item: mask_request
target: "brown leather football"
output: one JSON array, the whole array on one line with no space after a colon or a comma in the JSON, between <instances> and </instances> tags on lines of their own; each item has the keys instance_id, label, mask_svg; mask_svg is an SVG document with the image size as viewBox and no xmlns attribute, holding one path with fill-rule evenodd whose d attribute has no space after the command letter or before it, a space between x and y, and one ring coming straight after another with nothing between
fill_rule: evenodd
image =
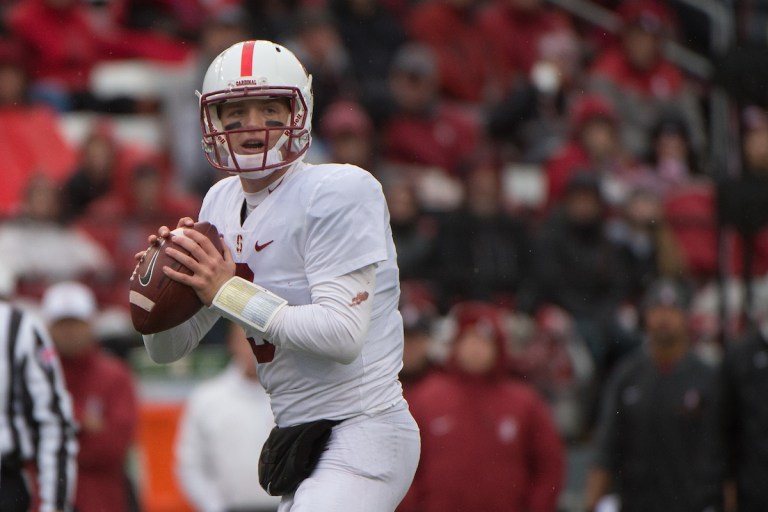
<instances>
[{"instance_id":1,"label":"brown leather football","mask_svg":"<svg viewBox=\"0 0 768 512\"><path fill-rule=\"evenodd\" d=\"M165 266L191 275L192 271L165 253L168 246L190 254L180 246L168 239L157 245L153 245L148 248L136 266L130 278L129 302L133 326L140 334L152 334L177 326L190 318L204 306L192 288L167 277L161 269ZM208 222L199 222L194 225L193 229L206 235L221 253L222 247L217 228Z\"/></svg>"}]
</instances>

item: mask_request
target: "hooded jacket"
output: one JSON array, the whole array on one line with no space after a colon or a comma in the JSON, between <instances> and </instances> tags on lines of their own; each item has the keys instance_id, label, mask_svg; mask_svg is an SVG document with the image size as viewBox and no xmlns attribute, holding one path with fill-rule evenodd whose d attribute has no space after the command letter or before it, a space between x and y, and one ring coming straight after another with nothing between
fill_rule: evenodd
<instances>
[{"instance_id":1,"label":"hooded jacket","mask_svg":"<svg viewBox=\"0 0 768 512\"><path fill-rule=\"evenodd\" d=\"M470 375L463 372L456 361L455 343L444 371L429 375L414 389L409 398L411 410L420 427L422 435L422 456L414 482L399 511L523 512L528 511L544 512L556 510L558 496L563 484L563 447L547 405L532 388L508 376L506 338L498 309L481 304L462 304L453 313L458 327L457 340L470 326L491 330L498 352L495 366L485 375Z\"/></svg>"}]
</instances>

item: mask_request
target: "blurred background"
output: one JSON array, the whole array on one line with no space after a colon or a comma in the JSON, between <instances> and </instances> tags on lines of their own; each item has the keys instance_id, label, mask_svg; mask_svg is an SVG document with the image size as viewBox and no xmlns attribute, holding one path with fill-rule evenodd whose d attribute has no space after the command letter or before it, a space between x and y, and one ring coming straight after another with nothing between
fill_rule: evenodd
<instances>
[{"instance_id":1,"label":"blurred background","mask_svg":"<svg viewBox=\"0 0 768 512\"><path fill-rule=\"evenodd\" d=\"M762 0L231 0L1 0L0 5L0 149L4 185L0 189L0 263L2 292L17 302L36 309L46 289L60 281L77 280L94 292L98 310L92 325L100 346L129 367L138 393L135 429L125 465L134 495L132 508L149 512L193 510L173 468L177 426L190 393L229 364L228 325L217 325L192 355L170 366L149 363L127 309L128 279L150 232L197 212L207 187L225 175L212 169L203 157L197 97L207 65L220 51L245 38L271 39L292 49L314 77L315 105L310 163L338 162L356 164L380 179L388 202L401 275L403 317L423 341L407 345L403 381L409 390L426 373L445 367L455 307L470 301L489 304L501 310L509 354L509 375L530 385L545 400L564 445L565 476L557 497L559 511L581 511L602 389L619 360L644 344L642 299L651 283L665 277L684 283L691 296L686 318L691 350L716 368L727 349L763 323L768 307L768 1Z\"/></svg>"}]
</instances>

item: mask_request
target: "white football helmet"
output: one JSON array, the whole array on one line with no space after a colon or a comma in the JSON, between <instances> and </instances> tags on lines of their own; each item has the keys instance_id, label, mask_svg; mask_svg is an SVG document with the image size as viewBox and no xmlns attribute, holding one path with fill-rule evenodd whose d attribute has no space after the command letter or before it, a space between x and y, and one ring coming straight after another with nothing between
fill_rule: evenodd
<instances>
[{"instance_id":1,"label":"white football helmet","mask_svg":"<svg viewBox=\"0 0 768 512\"><path fill-rule=\"evenodd\" d=\"M238 42L224 51L211 63L205 75L202 92L198 92L200 100L200 115L203 138L202 143L207 159L213 167L248 178L262 178L303 158L311 143L311 121L313 106L312 79L304 67L291 51L281 45L264 40ZM287 125L270 125L255 128L240 125L223 127L219 117L219 107L226 102L254 99L270 99L289 98L291 114ZM269 148L271 139L279 137L273 148L258 154L237 154L232 149L230 135L241 132L258 133L265 140L265 148Z\"/></svg>"}]
</instances>

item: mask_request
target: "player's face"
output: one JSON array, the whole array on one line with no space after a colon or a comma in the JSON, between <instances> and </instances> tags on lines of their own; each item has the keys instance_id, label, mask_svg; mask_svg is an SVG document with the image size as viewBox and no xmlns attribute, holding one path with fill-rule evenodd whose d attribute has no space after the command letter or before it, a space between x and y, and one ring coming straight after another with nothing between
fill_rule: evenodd
<instances>
[{"instance_id":1,"label":"player's face","mask_svg":"<svg viewBox=\"0 0 768 512\"><path fill-rule=\"evenodd\" d=\"M229 136L232 149L235 153L245 155L262 153L274 147L280 137L281 131L274 128L286 126L290 116L289 103L287 99L247 99L224 104L220 107L219 116L224 130L241 130L254 127L255 131L236 131ZM272 128L268 131L262 130L265 128Z\"/></svg>"}]
</instances>

